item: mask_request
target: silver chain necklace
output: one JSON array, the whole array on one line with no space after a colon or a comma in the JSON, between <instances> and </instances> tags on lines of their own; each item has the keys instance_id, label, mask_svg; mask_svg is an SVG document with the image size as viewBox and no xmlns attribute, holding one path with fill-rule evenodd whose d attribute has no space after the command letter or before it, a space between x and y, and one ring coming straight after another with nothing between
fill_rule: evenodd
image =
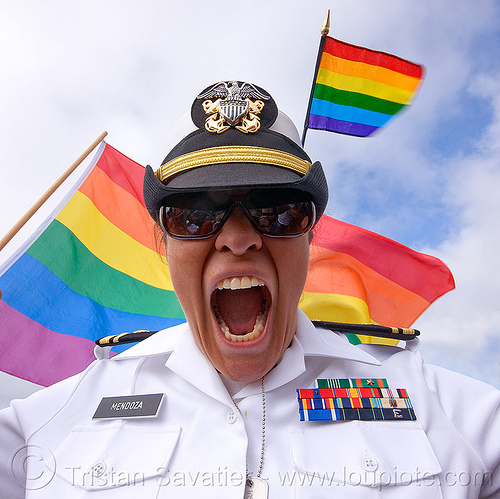
<instances>
[{"instance_id":1,"label":"silver chain necklace","mask_svg":"<svg viewBox=\"0 0 500 499\"><path fill-rule=\"evenodd\" d=\"M264 384L264 380L265 376L263 376L261 380L262 410L262 420L261 443L261 450L259 468L256 476L249 476L248 466L246 472L246 478L244 499L253 499L268 498L268 483L261 477L263 468L265 451L266 437L266 402ZM231 399L241 415L241 412L233 397L231 395Z\"/></svg>"}]
</instances>

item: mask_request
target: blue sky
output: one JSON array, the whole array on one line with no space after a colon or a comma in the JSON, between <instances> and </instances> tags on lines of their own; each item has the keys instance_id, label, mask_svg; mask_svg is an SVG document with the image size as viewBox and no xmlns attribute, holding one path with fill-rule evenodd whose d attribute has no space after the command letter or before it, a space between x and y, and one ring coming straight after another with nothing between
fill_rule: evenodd
<instances>
[{"instance_id":1,"label":"blue sky","mask_svg":"<svg viewBox=\"0 0 500 499\"><path fill-rule=\"evenodd\" d=\"M188 2L111 0L78 2L26 0L4 3L0 20L0 148L4 165L0 168L0 234L4 234L102 130L109 131L108 142L139 163L157 166L167 153L171 126L189 109L193 97L208 85L227 78L251 81L270 91L281 109L302 129L322 23L327 9L332 9L332 36L351 43L389 52L426 66L426 78L412 107L395 119L375 137L362 139L309 130L305 147L313 160L322 160L332 192L327 214L374 231L444 260L456 278L457 288L436 302L414 325L422 330L422 350L428 360L480 378L500 387L500 285L496 276L500 274L500 231L497 220L500 214L500 7L495 0L468 0L421 2L347 0L283 1L254 0L253 4L218 1L217 6L198 0ZM32 389L11 379L0 387L0 406ZM16 240L0 256L0 260L15 249ZM33 229L35 221L17 238L18 242Z\"/></svg>"}]
</instances>

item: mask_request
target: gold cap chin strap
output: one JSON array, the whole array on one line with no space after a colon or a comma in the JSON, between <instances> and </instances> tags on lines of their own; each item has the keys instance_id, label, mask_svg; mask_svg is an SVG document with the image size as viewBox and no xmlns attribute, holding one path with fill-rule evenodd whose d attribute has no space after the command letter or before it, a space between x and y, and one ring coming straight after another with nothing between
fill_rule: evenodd
<instances>
[{"instance_id":1,"label":"gold cap chin strap","mask_svg":"<svg viewBox=\"0 0 500 499\"><path fill-rule=\"evenodd\" d=\"M179 156L164 164L159 167L155 174L160 181L163 181L174 175L187 170L207 165L229 163L256 163L277 166L289 169L301 175L305 175L311 167L311 162L307 161L289 153L273 149L250 146L219 146L200 150Z\"/></svg>"}]
</instances>

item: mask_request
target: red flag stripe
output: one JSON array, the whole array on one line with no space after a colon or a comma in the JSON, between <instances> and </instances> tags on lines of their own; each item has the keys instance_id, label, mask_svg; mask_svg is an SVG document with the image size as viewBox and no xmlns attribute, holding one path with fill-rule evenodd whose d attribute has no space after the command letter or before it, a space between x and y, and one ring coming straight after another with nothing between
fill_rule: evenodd
<instances>
[{"instance_id":1,"label":"red flag stripe","mask_svg":"<svg viewBox=\"0 0 500 499\"><path fill-rule=\"evenodd\" d=\"M107 154L102 157L98 163L97 167L101 169L118 185L130 193L144 205L143 190L144 167L129 158L107 144Z\"/></svg>"},{"instance_id":2,"label":"red flag stripe","mask_svg":"<svg viewBox=\"0 0 500 499\"><path fill-rule=\"evenodd\" d=\"M410 62L393 55L378 51L340 41L330 37L326 37L324 47L324 51L338 57L349 60L379 66L417 78L422 78L423 72L422 66Z\"/></svg>"}]
</instances>

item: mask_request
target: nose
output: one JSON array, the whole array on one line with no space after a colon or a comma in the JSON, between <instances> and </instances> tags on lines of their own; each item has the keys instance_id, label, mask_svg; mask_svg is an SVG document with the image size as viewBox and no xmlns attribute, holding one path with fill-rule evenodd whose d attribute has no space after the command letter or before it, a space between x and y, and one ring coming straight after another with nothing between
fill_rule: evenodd
<instances>
[{"instance_id":1,"label":"nose","mask_svg":"<svg viewBox=\"0 0 500 499\"><path fill-rule=\"evenodd\" d=\"M251 250L259 250L262 246L262 236L255 229L240 206L235 206L225 223L216 236L215 247L218 251L230 251L235 255L240 256Z\"/></svg>"}]
</instances>

